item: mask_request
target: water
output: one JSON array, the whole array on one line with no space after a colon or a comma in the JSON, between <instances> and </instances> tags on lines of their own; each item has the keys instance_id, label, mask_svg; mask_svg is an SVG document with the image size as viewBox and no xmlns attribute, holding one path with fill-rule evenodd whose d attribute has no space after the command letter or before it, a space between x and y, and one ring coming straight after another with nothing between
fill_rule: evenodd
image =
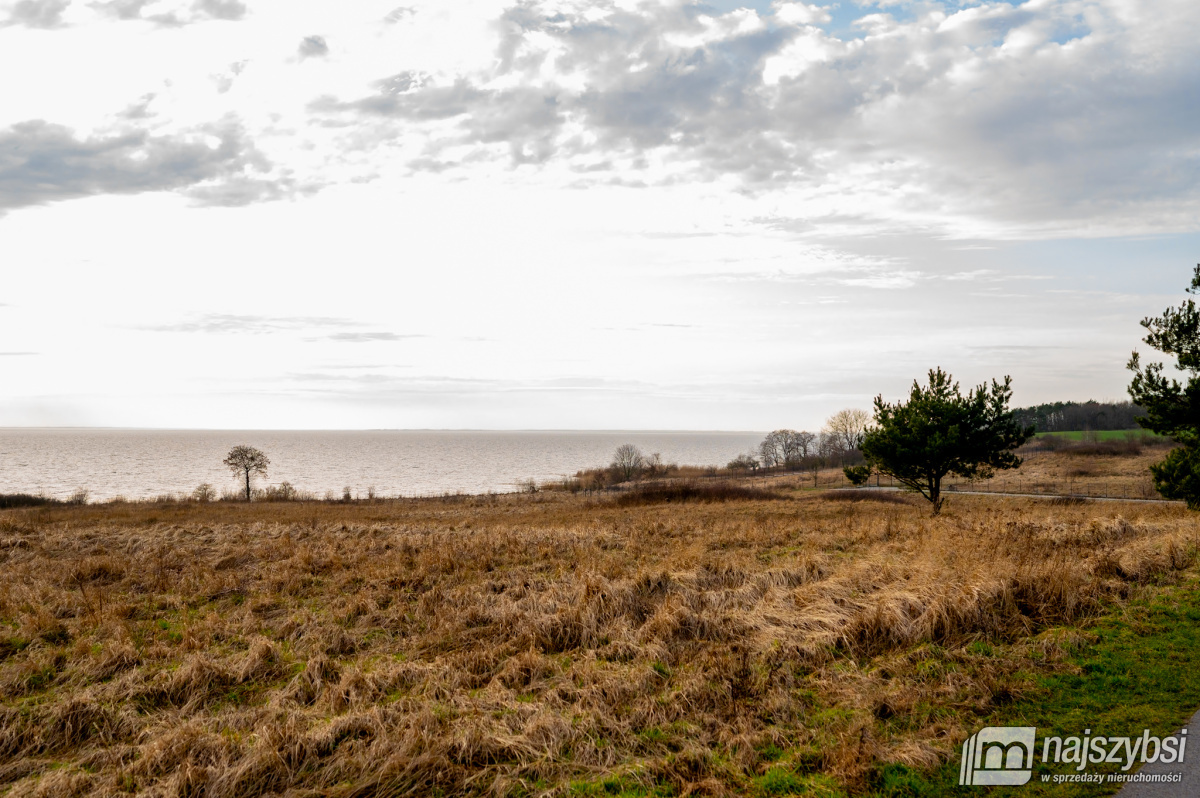
<instances>
[{"instance_id":1,"label":"water","mask_svg":"<svg viewBox=\"0 0 1200 798\"><path fill-rule=\"evenodd\" d=\"M169 493L191 493L200 483L210 483L220 491L237 489L238 484L222 462L231 447L244 444L263 450L271 460L268 476L257 481L259 487L287 481L300 490L323 496L332 490L340 497L345 486L363 497L372 486L378 496L408 496L460 491L472 493L512 491L525 479L550 480L609 463L618 445L631 442L647 454L659 452L663 461L692 465L721 465L758 444L764 434L755 432L367 431L205 431L0 428L0 493L34 493L64 499L85 488L91 500L148 498Z\"/></svg>"}]
</instances>

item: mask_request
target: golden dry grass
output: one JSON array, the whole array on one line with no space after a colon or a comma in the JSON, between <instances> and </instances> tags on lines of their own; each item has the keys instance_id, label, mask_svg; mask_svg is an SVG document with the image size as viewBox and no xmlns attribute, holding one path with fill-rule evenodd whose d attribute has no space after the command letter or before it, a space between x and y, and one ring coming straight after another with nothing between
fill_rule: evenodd
<instances>
[{"instance_id":1,"label":"golden dry grass","mask_svg":"<svg viewBox=\"0 0 1200 798\"><path fill-rule=\"evenodd\" d=\"M741 794L781 755L800 772L826 773L853 792L881 762L931 766L951 756L976 719L1027 690L1030 673L1065 668L1063 654L1087 642L1084 620L1191 567L1200 534L1181 506L1122 504L1055 506L1043 501L959 496L934 520L923 502L890 497L850 502L790 491L785 499L619 506L611 498L549 494L353 504L119 505L3 511L0 520L0 788L15 796L130 795L156 796L562 794L575 783L611 778L693 794Z\"/></svg>"},{"instance_id":2,"label":"golden dry grass","mask_svg":"<svg viewBox=\"0 0 1200 798\"><path fill-rule=\"evenodd\" d=\"M982 481L977 486L985 490L1042 493L1055 493L1132 498L1154 499L1161 498L1155 489L1149 471L1149 466L1162 460L1168 450L1155 447L1133 456L1108 456L1104 455L1043 452L1030 452L1023 455L1025 461L1019 469L998 473L993 479ZM971 486L963 485L964 490Z\"/></svg>"}]
</instances>

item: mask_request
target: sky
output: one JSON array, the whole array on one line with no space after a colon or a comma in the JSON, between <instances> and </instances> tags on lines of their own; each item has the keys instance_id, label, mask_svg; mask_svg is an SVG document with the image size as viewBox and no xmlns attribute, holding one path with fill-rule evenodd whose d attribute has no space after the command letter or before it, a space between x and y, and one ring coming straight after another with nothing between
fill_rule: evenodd
<instances>
[{"instance_id":1,"label":"sky","mask_svg":"<svg viewBox=\"0 0 1200 798\"><path fill-rule=\"evenodd\" d=\"M0 0L0 378L0 426L97 426L250 429L816 429L835 410L900 398L934 366L950 371L965 387L1011 374L1015 404L1126 397L1126 361L1143 334L1138 321L1180 302L1200 253L1200 58L1193 41L1200 17L1195 0L847 1L831 4L670 0L355 0Z\"/></svg>"}]
</instances>

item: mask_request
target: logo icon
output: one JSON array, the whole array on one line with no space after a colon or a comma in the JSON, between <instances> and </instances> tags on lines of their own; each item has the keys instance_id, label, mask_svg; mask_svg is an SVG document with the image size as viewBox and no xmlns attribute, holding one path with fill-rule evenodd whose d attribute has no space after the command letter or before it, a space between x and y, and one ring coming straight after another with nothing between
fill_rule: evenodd
<instances>
[{"instance_id":1,"label":"logo icon","mask_svg":"<svg viewBox=\"0 0 1200 798\"><path fill-rule=\"evenodd\" d=\"M964 741L959 785L976 786L1006 785L1013 786L1026 784L1031 779L1036 735L1036 727L986 727Z\"/></svg>"}]
</instances>

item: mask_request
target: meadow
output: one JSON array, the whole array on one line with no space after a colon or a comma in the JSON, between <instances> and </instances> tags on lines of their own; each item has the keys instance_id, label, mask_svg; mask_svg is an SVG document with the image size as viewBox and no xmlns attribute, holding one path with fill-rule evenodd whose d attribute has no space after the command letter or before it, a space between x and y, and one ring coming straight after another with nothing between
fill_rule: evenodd
<instances>
[{"instance_id":1,"label":"meadow","mask_svg":"<svg viewBox=\"0 0 1200 798\"><path fill-rule=\"evenodd\" d=\"M1112 441L1139 440L1152 441L1163 437L1147 430L1137 429L1139 430L1111 430L1046 432L1038 433L1037 438L1051 437L1074 441Z\"/></svg>"},{"instance_id":2,"label":"meadow","mask_svg":"<svg viewBox=\"0 0 1200 798\"><path fill-rule=\"evenodd\" d=\"M921 795L948 789L963 739L990 721L1091 704L1134 722L1177 723L1200 697L1185 656L1200 608L1195 592L1200 527L1182 505L957 495L935 519L924 502L896 492L812 490L810 477L787 474L681 483L636 489L346 502L177 502L58 505L0 510L0 794L15 796L732 795ZM1091 458L1047 451L1038 457L1045 481L1089 461L1117 475L1147 457ZM1140 650L1169 650L1131 693Z\"/></svg>"}]
</instances>

